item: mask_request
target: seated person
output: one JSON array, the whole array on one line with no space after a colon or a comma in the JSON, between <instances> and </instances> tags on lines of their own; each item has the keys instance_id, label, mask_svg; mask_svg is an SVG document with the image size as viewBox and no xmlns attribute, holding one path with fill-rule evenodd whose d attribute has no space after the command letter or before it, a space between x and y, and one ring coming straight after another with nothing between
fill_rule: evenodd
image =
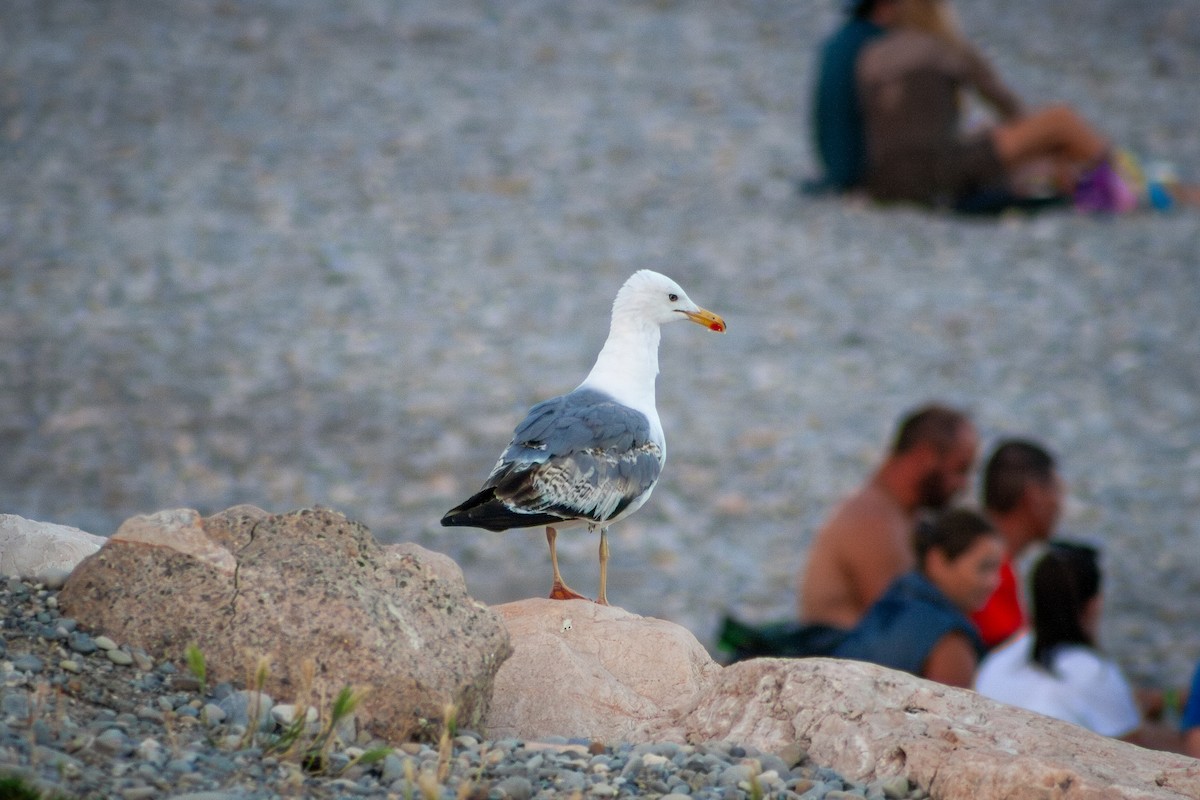
<instances>
[{"instance_id":1,"label":"seated person","mask_svg":"<svg viewBox=\"0 0 1200 800\"><path fill-rule=\"evenodd\" d=\"M975 684L976 692L987 697L1085 727L1094 732L1156 749L1179 749L1178 736L1144 724L1134 690L1117 664L1100 653L1096 644L1102 600L1098 550L1081 544L1054 541L1035 565L1031 574L1033 630L988 655L980 666Z\"/></svg>"},{"instance_id":2,"label":"seated person","mask_svg":"<svg viewBox=\"0 0 1200 800\"><path fill-rule=\"evenodd\" d=\"M967 615L978 609L997 588L1005 547L1000 535L985 518L968 509L953 509L918 527L914 539L918 568L899 577L832 651L832 656L873 662L953 686L970 687L985 646Z\"/></svg>"},{"instance_id":3,"label":"seated person","mask_svg":"<svg viewBox=\"0 0 1200 800\"><path fill-rule=\"evenodd\" d=\"M998 443L985 464L982 477L982 497L985 513L1006 541L1006 559L1001 568L1001 585L984 607L971 616L988 648L995 647L1022 629L1027 621L1013 564L1032 546L1047 541L1052 535L1061 511L1064 488L1053 456L1039 444L1025 439L1007 439Z\"/></svg>"},{"instance_id":4,"label":"seated person","mask_svg":"<svg viewBox=\"0 0 1200 800\"><path fill-rule=\"evenodd\" d=\"M943 510L968 484L978 449L978 433L966 413L938 404L929 404L906 414L899 424L888 453L866 482L839 504L814 537L805 564L796 577L799 621L843 628L851 628L897 577L917 565L912 546L913 531L922 512Z\"/></svg>"},{"instance_id":5,"label":"seated person","mask_svg":"<svg viewBox=\"0 0 1200 800\"><path fill-rule=\"evenodd\" d=\"M910 201L938 207L972 210L970 204L992 193L1016 193L1016 175L1035 164L1046 166L1052 185L1049 195L1070 195L1081 183L1091 188L1105 210L1123 210L1136 201L1131 189L1123 185L1109 163L1111 144L1076 112L1063 104L1029 112L961 32L948 0L898 0L897 20L885 35L868 42L859 56L857 76L866 133L868 164L865 182L873 198L883 201ZM960 93L969 90L994 110L1000 120L988 129L967 133L962 126Z\"/></svg>"},{"instance_id":6,"label":"seated person","mask_svg":"<svg viewBox=\"0 0 1200 800\"><path fill-rule=\"evenodd\" d=\"M817 67L817 80L813 89L811 126L814 147L824 172L822 179L814 185L816 189L843 192L861 187L866 161L866 154L862 119L855 74L859 53L867 42L883 33L890 19L896 0L849 0L846 6L850 18L830 36L821 47Z\"/></svg>"},{"instance_id":7,"label":"seated person","mask_svg":"<svg viewBox=\"0 0 1200 800\"><path fill-rule=\"evenodd\" d=\"M897 577L917 565L911 541L920 513L942 509L967 485L978 447L978 434L969 417L959 410L931 403L906 414L899 423L888 454L866 482L840 503L816 534L803 567L796 576L800 620L754 625L726 616L718 635L718 647L733 654L734 661L757 656L827 656L844 631L852 627Z\"/></svg>"}]
</instances>

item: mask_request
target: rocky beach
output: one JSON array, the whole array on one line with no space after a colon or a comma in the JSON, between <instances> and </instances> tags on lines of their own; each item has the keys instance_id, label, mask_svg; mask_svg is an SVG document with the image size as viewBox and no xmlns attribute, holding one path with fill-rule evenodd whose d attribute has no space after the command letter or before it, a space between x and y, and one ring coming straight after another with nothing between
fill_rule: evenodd
<instances>
[{"instance_id":1,"label":"rocky beach","mask_svg":"<svg viewBox=\"0 0 1200 800\"><path fill-rule=\"evenodd\" d=\"M1102 544L1107 575L1103 644L1140 683L1182 685L1200 652L1200 211L1089 217L1065 211L984 220L800 195L797 184L815 172L806 115L815 46L838 21L838 1L566 4L549 2L113 2L13 0L0 17L0 512L109 535L131 515L180 506L208 513L246 502L274 512L321 504L360 520L385 541L412 541L455 558L474 597L490 604L545 594L551 575L541 531L443 530L440 515L477 489L528 406L578 384L603 341L615 288L642 266L669 274L730 325L725 337L675 325L664 331L657 401L670 451L665 475L647 506L612 530L609 599L635 613L680 622L709 645L726 609L755 620L789 616L794 608L793 578L817 523L874 465L898 415L931 398L969 408L986 439L1033 435L1058 453L1070 493L1062 533ZM1200 5L1182 0L1147 5L1129 0L958 0L963 24L1027 103L1068 102L1145 161L1170 161L1183 178L1200 183ZM574 530L558 539L565 578L580 591L596 591L596 538Z\"/></svg>"},{"instance_id":2,"label":"rocky beach","mask_svg":"<svg viewBox=\"0 0 1200 800\"><path fill-rule=\"evenodd\" d=\"M810 760L802 745L774 755L726 741L697 744L604 742L561 738L532 742L511 738L489 739L469 729L446 730L437 742L390 744L373 738L345 716L335 726L329 705L313 711L321 716L304 736L292 737L295 708L262 692L203 682L203 674L150 658L145 652L87 632L59 610L57 591L16 579L0 582L0 610L4 611L0 651L0 798L24 800L10 782L15 780L53 800L81 797L121 800L259 800L276 797L465 800L529 800L533 797L620 798L643 796L737 800L765 796L811 800L927 800L929 792L901 777L856 783Z\"/></svg>"}]
</instances>

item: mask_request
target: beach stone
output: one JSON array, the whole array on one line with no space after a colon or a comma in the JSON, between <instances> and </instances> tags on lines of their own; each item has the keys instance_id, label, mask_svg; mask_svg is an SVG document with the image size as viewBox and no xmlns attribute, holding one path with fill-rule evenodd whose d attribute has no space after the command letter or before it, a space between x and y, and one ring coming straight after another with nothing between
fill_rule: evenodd
<instances>
[{"instance_id":1,"label":"beach stone","mask_svg":"<svg viewBox=\"0 0 1200 800\"><path fill-rule=\"evenodd\" d=\"M450 557L444 554L433 551L412 542L402 542L383 546L383 550L389 561L403 562L405 558L411 557L416 559L435 576L455 584L465 585L464 574L460 566Z\"/></svg>"},{"instance_id":2,"label":"beach stone","mask_svg":"<svg viewBox=\"0 0 1200 800\"><path fill-rule=\"evenodd\" d=\"M305 683L305 662L309 662L315 695L333 698L345 687L370 687L370 699L359 707L356 718L374 735L391 740L437 736L450 708L461 726L475 727L485 715L496 671L510 652L508 635L498 615L472 599L460 581L447 580L425 566L417 552L385 552L366 527L327 509L305 509L275 516L253 506L239 506L205 519L188 508L136 517L126 522L101 550L81 562L59 595L59 604L88 629L147 652L153 659L182 662L186 648L194 643L204 655L210 682L241 681L263 655L270 654L264 691L289 701Z\"/></svg>"},{"instance_id":3,"label":"beach stone","mask_svg":"<svg viewBox=\"0 0 1200 800\"><path fill-rule=\"evenodd\" d=\"M782 752L796 741L806 742L809 757L855 781L879 781L896 792L901 775L941 800L1018 800L1053 797L1068 800L1200 798L1200 761L1176 754L1147 750L1047 717L991 701L971 691L949 687L872 664L823 658L755 659L728 666L711 678L669 726L647 724L636 735L645 740L705 741L728 740L769 752Z\"/></svg>"},{"instance_id":4,"label":"beach stone","mask_svg":"<svg viewBox=\"0 0 1200 800\"><path fill-rule=\"evenodd\" d=\"M82 559L98 550L106 540L102 537L68 526L30 520L11 514L0 514L0 575L36 580L52 588L60 587L68 575Z\"/></svg>"},{"instance_id":5,"label":"beach stone","mask_svg":"<svg viewBox=\"0 0 1200 800\"><path fill-rule=\"evenodd\" d=\"M513 655L498 671L491 709L486 719L488 733L494 738L511 737L542 739L550 736L583 737L605 741L624 741L645 721L660 718L685 701L721 669L691 633L680 625L583 600L559 601L535 598L492 607L503 619L513 642Z\"/></svg>"}]
</instances>

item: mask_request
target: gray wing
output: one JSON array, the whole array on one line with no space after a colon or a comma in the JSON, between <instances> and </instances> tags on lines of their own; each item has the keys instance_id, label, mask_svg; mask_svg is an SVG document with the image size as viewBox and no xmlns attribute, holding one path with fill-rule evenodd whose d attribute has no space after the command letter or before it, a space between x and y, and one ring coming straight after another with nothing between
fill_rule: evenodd
<instances>
[{"instance_id":1,"label":"gray wing","mask_svg":"<svg viewBox=\"0 0 1200 800\"><path fill-rule=\"evenodd\" d=\"M599 521L610 519L653 488L662 469L663 450L651 437L646 415L618 403L603 393L592 390L579 390L535 405L518 427L483 488L493 489L496 498L520 513L546 513L565 518L582 518Z\"/></svg>"}]
</instances>

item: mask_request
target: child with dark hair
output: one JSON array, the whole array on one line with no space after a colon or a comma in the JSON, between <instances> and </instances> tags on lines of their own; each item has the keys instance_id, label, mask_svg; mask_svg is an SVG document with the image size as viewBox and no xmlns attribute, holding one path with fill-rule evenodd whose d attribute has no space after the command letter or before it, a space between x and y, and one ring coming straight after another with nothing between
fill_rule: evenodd
<instances>
[{"instance_id":1,"label":"child with dark hair","mask_svg":"<svg viewBox=\"0 0 1200 800\"><path fill-rule=\"evenodd\" d=\"M832 652L833 656L873 662L950 685L969 687L985 647L968 615L981 607L998 585L1000 567L1005 550L1003 541L988 520L973 511L959 508L946 511L930 522L919 525L914 538L918 568L897 578Z\"/></svg>"},{"instance_id":2,"label":"child with dark hair","mask_svg":"<svg viewBox=\"0 0 1200 800\"><path fill-rule=\"evenodd\" d=\"M1096 642L1102 605L1099 554L1096 549L1084 544L1054 541L1036 563L1029 579L1033 621L1032 630L985 657L980 667L974 688L983 696L1083 726L1094 732L1151 747L1174 750L1178 744L1150 739L1132 687L1116 663L1102 655Z\"/></svg>"}]
</instances>

